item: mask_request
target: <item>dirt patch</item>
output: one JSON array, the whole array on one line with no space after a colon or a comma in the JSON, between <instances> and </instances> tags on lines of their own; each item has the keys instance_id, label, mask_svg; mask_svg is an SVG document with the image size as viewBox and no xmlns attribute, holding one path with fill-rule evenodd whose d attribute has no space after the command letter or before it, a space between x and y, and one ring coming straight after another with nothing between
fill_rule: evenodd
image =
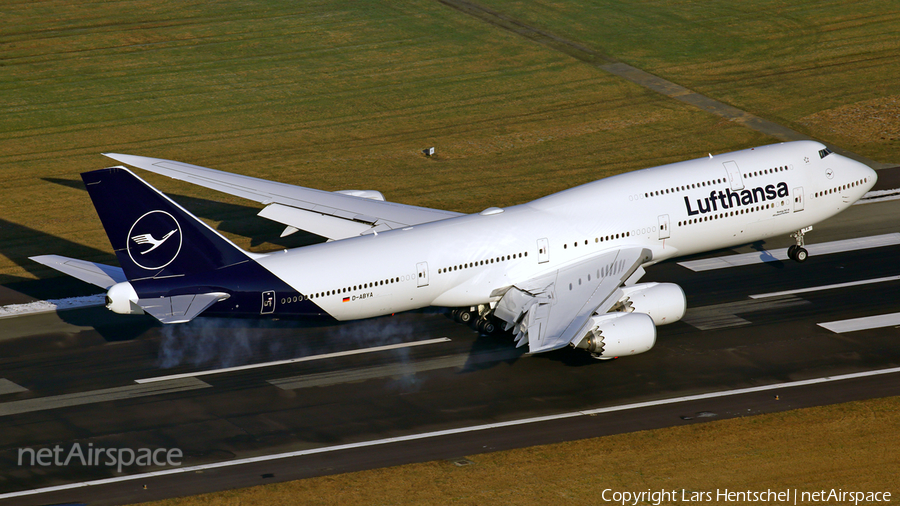
<instances>
[{"instance_id":1,"label":"dirt patch","mask_svg":"<svg viewBox=\"0 0 900 506\"><path fill-rule=\"evenodd\" d=\"M800 123L815 130L832 132L859 142L900 141L900 96L894 95L860 102L822 111L800 119Z\"/></svg>"}]
</instances>

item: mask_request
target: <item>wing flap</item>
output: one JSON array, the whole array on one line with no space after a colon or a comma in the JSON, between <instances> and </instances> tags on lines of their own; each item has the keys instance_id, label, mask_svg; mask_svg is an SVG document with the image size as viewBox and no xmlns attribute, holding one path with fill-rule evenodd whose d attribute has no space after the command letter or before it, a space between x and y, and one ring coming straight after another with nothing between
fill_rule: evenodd
<instances>
[{"instance_id":1,"label":"wing flap","mask_svg":"<svg viewBox=\"0 0 900 506\"><path fill-rule=\"evenodd\" d=\"M333 240L338 240L360 235L373 228L373 224L364 222L339 218L279 204L270 204L257 215L271 220Z\"/></svg>"},{"instance_id":2,"label":"wing flap","mask_svg":"<svg viewBox=\"0 0 900 506\"><path fill-rule=\"evenodd\" d=\"M592 315L605 313L622 297L620 287L641 265L651 259L651 252L645 248L633 247L614 250L559 270L553 273L518 284L506 291L495 309L494 315L507 323L507 329L514 329L518 347L528 343L530 353L544 352L560 348L583 336L582 330L587 326Z\"/></svg>"}]
</instances>

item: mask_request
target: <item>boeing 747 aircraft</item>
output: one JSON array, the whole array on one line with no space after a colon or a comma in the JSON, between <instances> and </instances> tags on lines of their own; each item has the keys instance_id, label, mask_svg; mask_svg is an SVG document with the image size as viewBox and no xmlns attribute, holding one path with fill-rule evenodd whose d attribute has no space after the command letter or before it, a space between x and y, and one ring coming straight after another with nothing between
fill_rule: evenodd
<instances>
[{"instance_id":1,"label":"boeing 747 aircraft","mask_svg":"<svg viewBox=\"0 0 900 506\"><path fill-rule=\"evenodd\" d=\"M599 359L644 353L656 343L656 326L674 322L684 315L687 300L678 284L638 282L646 266L674 257L750 243L776 235L793 233L796 243L788 253L798 263L807 259L803 236L811 226L848 208L876 183L876 171L810 140L755 148L621 174L508 208L491 207L471 215L386 202L378 191L327 192L253 178L167 160L119 154L105 155L122 163L262 203L261 216L285 224L285 235L302 229L327 238L329 242L263 254L244 251L123 166L81 174L122 268L51 255L32 259L107 290L107 308L122 314L148 313L165 324L187 322L201 314L220 316L293 317L319 316L341 320L361 319L429 306L451 307L459 320L475 320L477 329L489 333L497 324L512 332L517 344L536 354L569 346L586 350Z\"/></svg>"}]
</instances>

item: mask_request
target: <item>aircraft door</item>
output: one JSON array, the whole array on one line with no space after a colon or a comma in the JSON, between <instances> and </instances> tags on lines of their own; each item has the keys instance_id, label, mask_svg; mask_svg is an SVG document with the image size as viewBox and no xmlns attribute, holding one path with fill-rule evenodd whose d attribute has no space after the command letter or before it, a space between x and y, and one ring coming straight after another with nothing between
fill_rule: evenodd
<instances>
[{"instance_id":1,"label":"aircraft door","mask_svg":"<svg viewBox=\"0 0 900 506\"><path fill-rule=\"evenodd\" d=\"M732 161L727 161L723 163L723 164L727 171L728 175L728 179L732 190L739 190L744 188L744 184L742 180L741 172L736 162Z\"/></svg>"},{"instance_id":2,"label":"aircraft door","mask_svg":"<svg viewBox=\"0 0 900 506\"><path fill-rule=\"evenodd\" d=\"M794 212L801 211L804 209L804 196L802 187L798 187L793 189L794 199Z\"/></svg>"},{"instance_id":3,"label":"aircraft door","mask_svg":"<svg viewBox=\"0 0 900 506\"><path fill-rule=\"evenodd\" d=\"M427 262L421 262L417 264L417 287L421 287L428 286L429 283L428 278L428 269Z\"/></svg>"},{"instance_id":4,"label":"aircraft door","mask_svg":"<svg viewBox=\"0 0 900 506\"><path fill-rule=\"evenodd\" d=\"M668 239L670 236L670 230L669 215L665 214L658 217L659 227L659 240Z\"/></svg>"},{"instance_id":5,"label":"aircraft door","mask_svg":"<svg viewBox=\"0 0 900 506\"><path fill-rule=\"evenodd\" d=\"M542 238L537 240L538 254L538 263L545 263L549 261L549 244L548 239Z\"/></svg>"},{"instance_id":6,"label":"aircraft door","mask_svg":"<svg viewBox=\"0 0 900 506\"><path fill-rule=\"evenodd\" d=\"M262 293L262 299L261 314L272 314L275 309L275 291L266 291Z\"/></svg>"}]
</instances>

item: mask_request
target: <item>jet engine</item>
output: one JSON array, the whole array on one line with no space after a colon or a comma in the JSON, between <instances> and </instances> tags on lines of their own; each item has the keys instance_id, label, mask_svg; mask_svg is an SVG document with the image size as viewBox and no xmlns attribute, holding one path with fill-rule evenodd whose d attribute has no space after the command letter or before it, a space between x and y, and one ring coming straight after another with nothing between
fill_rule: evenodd
<instances>
[{"instance_id":1,"label":"jet engine","mask_svg":"<svg viewBox=\"0 0 900 506\"><path fill-rule=\"evenodd\" d=\"M139 298L130 282L122 282L112 286L108 291L106 297L106 307L112 311L119 314L144 314L143 310L137 303Z\"/></svg>"},{"instance_id":2,"label":"jet engine","mask_svg":"<svg viewBox=\"0 0 900 506\"><path fill-rule=\"evenodd\" d=\"M589 322L588 331L584 338L574 347L589 351L595 358L607 359L638 354L648 351L654 346L656 339L656 327L651 317L647 314L639 312L633 313L609 313L593 316Z\"/></svg>"},{"instance_id":3,"label":"jet engine","mask_svg":"<svg viewBox=\"0 0 900 506\"><path fill-rule=\"evenodd\" d=\"M678 321L684 316L686 309L686 297L680 286L672 283L643 283L621 288L625 296L613 307L612 311L616 311L629 313L634 312L647 314L652 318L655 325L664 325Z\"/></svg>"}]
</instances>

